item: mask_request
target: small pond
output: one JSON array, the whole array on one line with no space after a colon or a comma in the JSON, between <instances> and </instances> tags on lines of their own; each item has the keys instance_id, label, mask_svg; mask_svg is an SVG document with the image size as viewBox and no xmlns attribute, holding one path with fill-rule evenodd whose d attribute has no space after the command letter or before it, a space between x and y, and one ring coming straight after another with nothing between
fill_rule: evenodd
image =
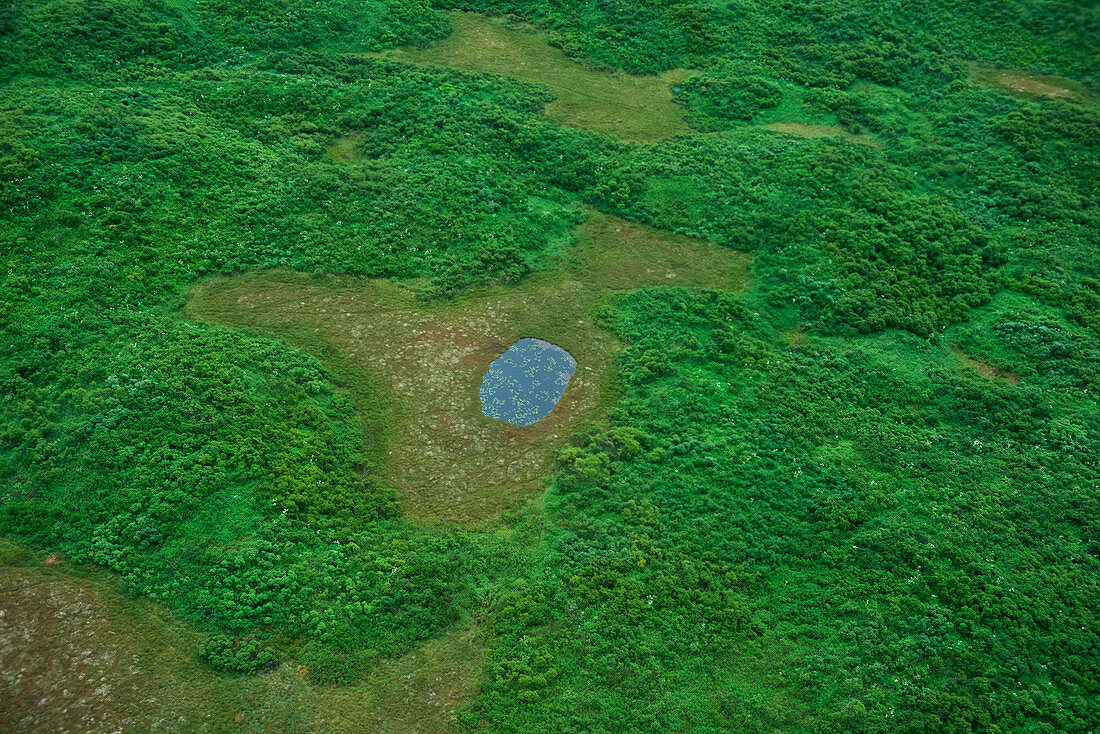
<instances>
[{"instance_id":1,"label":"small pond","mask_svg":"<svg viewBox=\"0 0 1100 734\"><path fill-rule=\"evenodd\" d=\"M541 339L522 338L491 363L483 378L479 392L483 415L519 426L527 426L537 422L551 413L563 395L576 368L576 360L562 348Z\"/></svg>"}]
</instances>

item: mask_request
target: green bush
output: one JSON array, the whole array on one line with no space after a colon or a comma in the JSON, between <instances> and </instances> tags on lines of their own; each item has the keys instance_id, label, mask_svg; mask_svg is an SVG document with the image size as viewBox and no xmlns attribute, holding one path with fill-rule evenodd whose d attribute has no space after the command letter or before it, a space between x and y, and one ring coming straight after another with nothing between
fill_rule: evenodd
<instances>
[{"instance_id":1,"label":"green bush","mask_svg":"<svg viewBox=\"0 0 1100 734\"><path fill-rule=\"evenodd\" d=\"M275 651L255 636L233 637L223 634L210 636L200 649L200 654L214 669L240 673L252 673L275 667L278 661Z\"/></svg>"},{"instance_id":2,"label":"green bush","mask_svg":"<svg viewBox=\"0 0 1100 734\"><path fill-rule=\"evenodd\" d=\"M721 69L713 69L704 75L691 77L673 87L673 98L687 108L693 126L700 130L708 131L728 129L736 123L748 121L761 112L777 106L783 97L780 86L773 81L759 77L734 77L721 75Z\"/></svg>"}]
</instances>

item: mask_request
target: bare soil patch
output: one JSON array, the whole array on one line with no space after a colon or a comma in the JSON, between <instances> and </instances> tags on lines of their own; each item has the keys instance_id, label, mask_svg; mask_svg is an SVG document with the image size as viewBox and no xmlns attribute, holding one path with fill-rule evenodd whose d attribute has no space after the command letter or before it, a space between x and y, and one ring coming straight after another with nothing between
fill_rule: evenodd
<instances>
[{"instance_id":1,"label":"bare soil patch","mask_svg":"<svg viewBox=\"0 0 1100 734\"><path fill-rule=\"evenodd\" d=\"M1000 367L988 361L982 360L976 360L969 357L957 346L952 346L952 350L957 354L962 362L964 368L968 367L974 370L983 377L990 380L1003 380L1012 384L1019 384L1019 377L1017 373L1009 369Z\"/></svg>"},{"instance_id":2,"label":"bare soil patch","mask_svg":"<svg viewBox=\"0 0 1100 734\"><path fill-rule=\"evenodd\" d=\"M337 732L380 734L446 733L457 730L457 713L471 702L488 656L476 621L454 628L400 658L382 662L364 680L347 687L316 687L307 682L305 669L290 661L270 672L249 676L217 673L204 664L197 654L204 635L155 602L127 595L119 589L116 576L63 564L49 564L0 540L0 708L0 732L62 732L96 734L104 732L240 732L294 734Z\"/></svg>"}]
</instances>

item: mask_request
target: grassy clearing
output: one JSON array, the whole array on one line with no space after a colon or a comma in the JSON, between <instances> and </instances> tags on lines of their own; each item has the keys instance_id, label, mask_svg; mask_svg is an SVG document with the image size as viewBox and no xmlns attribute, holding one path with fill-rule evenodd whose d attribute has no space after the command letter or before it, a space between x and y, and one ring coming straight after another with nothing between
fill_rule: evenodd
<instances>
[{"instance_id":1,"label":"grassy clearing","mask_svg":"<svg viewBox=\"0 0 1100 734\"><path fill-rule=\"evenodd\" d=\"M563 268L535 273L517 286L487 288L446 303L424 305L416 301L412 292L391 282L346 276L313 276L282 270L213 278L194 287L184 308L187 317L230 326L256 328L317 356L350 387L365 422L365 432L374 438L381 479L398 490L407 516L422 521L447 521L473 527L517 510L543 489L550 459L569 433L602 416L615 397L615 359L623 345L595 322L596 309L624 291L659 284L728 289L744 287L750 256L700 241L595 213L577 230L577 241ZM578 360L578 368L556 409L544 420L522 429L481 414L478 390L486 366L516 340L531 335L560 345Z\"/></svg>"},{"instance_id":2,"label":"grassy clearing","mask_svg":"<svg viewBox=\"0 0 1100 734\"><path fill-rule=\"evenodd\" d=\"M266 697L267 677L252 679L217 675L199 661L197 654L203 635L172 616L166 609L147 599L135 599L120 591L117 579L107 573L76 568L52 556L48 566L41 555L6 544L0 568L0 656L4 668L0 680L0 730L93 732L114 731L154 731L165 732L298 730L295 707L280 696ZM234 719L245 712L243 725Z\"/></svg>"},{"instance_id":3,"label":"grassy clearing","mask_svg":"<svg viewBox=\"0 0 1100 734\"><path fill-rule=\"evenodd\" d=\"M775 132L784 133L805 138L818 138L825 137L834 138L857 144L866 145L873 147L881 147L880 143L868 135L853 133L838 125L808 124L789 122L776 122L763 125L767 129Z\"/></svg>"},{"instance_id":4,"label":"grassy clearing","mask_svg":"<svg viewBox=\"0 0 1100 734\"><path fill-rule=\"evenodd\" d=\"M979 82L987 86L1003 89L1013 96L1022 99L1033 99L1044 96L1082 99L1089 96L1085 87L1081 84L1069 78L1016 69L1005 69L977 63L970 63L970 74Z\"/></svg>"},{"instance_id":5,"label":"grassy clearing","mask_svg":"<svg viewBox=\"0 0 1100 734\"><path fill-rule=\"evenodd\" d=\"M260 676L219 675L199 660L198 653L204 635L148 599L136 599L121 591L116 578L104 572L73 567L62 561L0 540L0 699L0 731L137 732L262 732L286 734L297 732L447 732L453 730L457 713L473 695L486 655L477 625L463 625L402 658L382 663L367 678L349 687L315 687L305 680L305 670L290 662Z\"/></svg>"},{"instance_id":6,"label":"grassy clearing","mask_svg":"<svg viewBox=\"0 0 1100 734\"><path fill-rule=\"evenodd\" d=\"M855 133L836 123L838 115L806 101L806 89L794 84L784 83L782 99L776 107L763 111L753 119L753 125L774 132L802 138L829 138L874 147L881 147L881 142L871 135L864 133ZM872 88L866 85L857 85L856 88L865 93L870 93Z\"/></svg>"},{"instance_id":7,"label":"grassy clearing","mask_svg":"<svg viewBox=\"0 0 1100 734\"><path fill-rule=\"evenodd\" d=\"M1002 380L1014 384L1019 384L1019 376L1015 371L998 366L987 360L977 360L966 355L961 348L952 344L951 349L958 356L962 363L960 369L969 368L974 370L983 377L990 380Z\"/></svg>"},{"instance_id":8,"label":"grassy clearing","mask_svg":"<svg viewBox=\"0 0 1100 734\"><path fill-rule=\"evenodd\" d=\"M548 45L546 36L532 28L472 13L456 12L449 15L453 30L451 35L422 49L408 47L380 53L382 57L409 63L439 65L506 76L545 85L553 90L558 98L546 106L546 115L565 125L610 133L627 140L649 142L691 132L668 87L691 76L690 70L674 69L657 76L637 76L618 71L596 68L570 59L561 50Z\"/></svg>"},{"instance_id":9,"label":"grassy clearing","mask_svg":"<svg viewBox=\"0 0 1100 734\"><path fill-rule=\"evenodd\" d=\"M332 142L326 147L326 151L333 162L350 161L357 160L362 157L356 150L356 146L363 136L362 132L358 132L341 136Z\"/></svg>"},{"instance_id":10,"label":"grassy clearing","mask_svg":"<svg viewBox=\"0 0 1100 734\"><path fill-rule=\"evenodd\" d=\"M476 690L487 657L478 626L472 625L457 629L449 635L429 641L410 655L383 664L355 686L314 688L309 699L315 715L310 730L352 734L388 734L392 732L419 732L441 734L456 729L458 712L469 704Z\"/></svg>"}]
</instances>

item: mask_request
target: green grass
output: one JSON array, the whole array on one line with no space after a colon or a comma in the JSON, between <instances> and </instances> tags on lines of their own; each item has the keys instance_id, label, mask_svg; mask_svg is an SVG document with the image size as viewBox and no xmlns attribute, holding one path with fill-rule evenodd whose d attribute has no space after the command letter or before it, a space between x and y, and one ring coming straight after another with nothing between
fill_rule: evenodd
<instances>
[{"instance_id":1,"label":"green grass","mask_svg":"<svg viewBox=\"0 0 1100 734\"><path fill-rule=\"evenodd\" d=\"M326 147L326 151L333 162L356 160L361 157L356 150L356 146L363 136L362 132L357 132L341 136L335 140Z\"/></svg>"},{"instance_id":2,"label":"green grass","mask_svg":"<svg viewBox=\"0 0 1100 734\"><path fill-rule=\"evenodd\" d=\"M1084 3L958 4L943 8L821 3L508 3L542 28L457 12L444 21L430 2L168 0L178 13L152 2L53 0L0 10L6 97L0 160L7 276L0 279L0 529L39 550L0 542L0 731L638 732L1089 731L1097 727L1097 478L1100 293L1095 45ZM484 365L518 336L549 337L581 359L581 372L552 422L522 430L484 419L475 396ZM197 655L207 633L268 643L283 665L248 677L215 672ZM671 101L665 77L623 74L681 66L756 95ZM656 282L737 290L747 280L747 256L604 216L583 217L576 203L755 253L749 292L631 289ZM383 482L398 488L407 514L395 519Z\"/></svg>"},{"instance_id":3,"label":"green grass","mask_svg":"<svg viewBox=\"0 0 1100 734\"><path fill-rule=\"evenodd\" d=\"M480 628L474 624L457 628L447 635L428 641L415 651L399 659L386 662L376 668L363 680L353 686L312 688L310 701L315 712L314 725L318 731L352 734L388 734L392 732L436 732L443 734L456 729L458 712L468 706L475 692L487 658L487 651L482 641Z\"/></svg>"},{"instance_id":4,"label":"green grass","mask_svg":"<svg viewBox=\"0 0 1100 734\"><path fill-rule=\"evenodd\" d=\"M449 13L452 34L423 48L405 47L378 53L383 58L417 64L436 65L505 76L548 86L557 97L544 108L547 116L563 124L613 134L625 140L651 142L694 133L683 113L683 108L674 102L669 87L690 77L696 72L677 68L656 76L641 76L594 66L567 57L562 51L547 44L547 36L532 27L515 22L466 12ZM829 137L871 146L879 145L870 135L852 133L833 123L834 114L821 121L805 109L797 85L787 85L781 106L762 114L757 122L769 130L804 137ZM354 159L358 133L340 138L328 148L333 161Z\"/></svg>"},{"instance_id":5,"label":"green grass","mask_svg":"<svg viewBox=\"0 0 1100 734\"><path fill-rule=\"evenodd\" d=\"M1008 69L972 61L969 65L971 76L980 83L984 85L1004 90L1015 97L1027 100L1037 100L1043 97L1059 97L1094 102L1096 98L1082 83L1066 77L1038 73L1021 69Z\"/></svg>"},{"instance_id":6,"label":"green grass","mask_svg":"<svg viewBox=\"0 0 1100 734\"><path fill-rule=\"evenodd\" d=\"M189 317L231 326L260 329L318 357L351 388L366 424L365 434L376 438L382 480L398 490L407 515L421 521L447 521L473 527L519 509L543 489L552 455L571 431L602 417L615 398L615 360L624 345L596 323L596 309L626 290L659 284L728 289L742 288L747 280L748 255L594 212L577 231L577 241L563 268L537 272L515 286L492 286L449 302L423 305L410 290L391 282L350 276L309 276L282 269L211 278L193 288L184 313ZM517 339L529 336L546 339L564 348L578 360L578 369L557 408L544 420L523 429L481 415L478 388L487 365Z\"/></svg>"},{"instance_id":7,"label":"green grass","mask_svg":"<svg viewBox=\"0 0 1100 734\"><path fill-rule=\"evenodd\" d=\"M881 143L870 135L863 132L853 132L838 124L836 114L830 111L817 108L807 102L805 89L795 84L784 83L782 100L776 107L762 112L754 118L753 124L773 132L803 138L828 138L875 147L881 147ZM866 85L862 85L861 90L871 89Z\"/></svg>"},{"instance_id":8,"label":"green grass","mask_svg":"<svg viewBox=\"0 0 1100 734\"><path fill-rule=\"evenodd\" d=\"M812 138L826 137L835 138L849 142L876 147L880 147L879 143L870 136L851 132L837 125L806 124L790 122L767 123L764 127L775 132L793 135L797 137Z\"/></svg>"},{"instance_id":9,"label":"green grass","mask_svg":"<svg viewBox=\"0 0 1100 734\"><path fill-rule=\"evenodd\" d=\"M381 57L410 63L446 66L478 72L503 75L549 87L558 98L546 105L546 115L562 124L613 134L626 140L649 142L691 132L678 106L673 101L669 86L692 75L688 70L674 69L657 76L636 76L622 71L597 68L569 58L561 50L548 45L546 36L531 28L472 13L449 13L453 31L449 37L423 48L404 48L382 52Z\"/></svg>"}]
</instances>

